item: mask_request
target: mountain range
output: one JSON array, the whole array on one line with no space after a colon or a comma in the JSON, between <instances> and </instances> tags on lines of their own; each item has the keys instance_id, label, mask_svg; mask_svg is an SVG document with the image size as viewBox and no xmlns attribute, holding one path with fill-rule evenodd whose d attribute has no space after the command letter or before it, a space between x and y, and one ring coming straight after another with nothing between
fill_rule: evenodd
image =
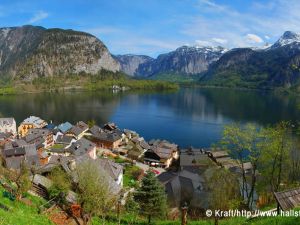
<instances>
[{"instance_id":1,"label":"mountain range","mask_svg":"<svg viewBox=\"0 0 300 225\"><path fill-rule=\"evenodd\" d=\"M205 47L195 46L191 47L187 46L183 46L178 48L174 51L160 55L155 59L149 57L138 55L119 55L115 56L121 65L121 69L126 73L133 76L149 77L164 73L175 74L179 74L192 75L199 74L206 71L209 65L219 59L221 55L227 51L227 49L220 47ZM127 68L131 68L133 70L128 70Z\"/></svg>"},{"instance_id":2,"label":"mountain range","mask_svg":"<svg viewBox=\"0 0 300 225\"><path fill-rule=\"evenodd\" d=\"M298 87L300 74L300 35L287 30L273 45L262 48L236 48L228 50L222 47L200 46L182 46L171 52L162 54L155 58L144 55L112 55L102 41L88 33L73 30L53 29L47 29L43 27L26 25L27 26L0 28L0 77L7 77L24 80L31 80L37 77L44 77L58 75L81 74L98 74L102 69L114 72L121 71L131 76L154 79L165 73L171 76L177 75L185 77L192 76L205 85L257 88L292 87Z\"/></svg>"},{"instance_id":3,"label":"mountain range","mask_svg":"<svg viewBox=\"0 0 300 225\"><path fill-rule=\"evenodd\" d=\"M160 55L155 59L151 58L139 64L135 64L135 69L128 74L136 76L149 77L154 77L160 74L179 74L184 76L195 75L198 77L199 81L205 84L221 86L233 86L253 88L262 88L285 87L297 86L299 81L300 73L300 35L290 31L286 31L273 45L262 48L235 48L230 50L220 47L195 47L183 46L169 53ZM122 68L129 65L132 61L123 59L127 56L115 56L120 63Z\"/></svg>"}]
</instances>

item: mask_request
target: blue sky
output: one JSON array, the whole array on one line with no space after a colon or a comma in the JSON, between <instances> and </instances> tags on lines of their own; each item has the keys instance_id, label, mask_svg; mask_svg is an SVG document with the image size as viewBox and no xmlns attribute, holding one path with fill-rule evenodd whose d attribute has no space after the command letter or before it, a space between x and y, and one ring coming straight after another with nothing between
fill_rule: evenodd
<instances>
[{"instance_id":1,"label":"blue sky","mask_svg":"<svg viewBox=\"0 0 300 225\"><path fill-rule=\"evenodd\" d=\"M128 53L149 55L154 57L161 53L173 50L182 45L220 45L228 48L252 46L261 46L276 41L284 31L289 30L298 32L300 27L300 0L294 0L194 0L66 0L0 0L0 26L3 27L29 24L43 26L47 28L57 27L85 31L93 34L103 41L113 54L124 54Z\"/></svg>"}]
</instances>

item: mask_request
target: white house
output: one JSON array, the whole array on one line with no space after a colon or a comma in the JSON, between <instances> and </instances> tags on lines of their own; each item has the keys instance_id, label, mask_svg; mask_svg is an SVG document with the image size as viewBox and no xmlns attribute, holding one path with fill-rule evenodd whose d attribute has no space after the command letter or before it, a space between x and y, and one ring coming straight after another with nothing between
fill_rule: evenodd
<instances>
[{"instance_id":1,"label":"white house","mask_svg":"<svg viewBox=\"0 0 300 225\"><path fill-rule=\"evenodd\" d=\"M17 133L16 126L16 122L14 118L0 118L0 132L3 133L9 133L9 132L15 135Z\"/></svg>"}]
</instances>

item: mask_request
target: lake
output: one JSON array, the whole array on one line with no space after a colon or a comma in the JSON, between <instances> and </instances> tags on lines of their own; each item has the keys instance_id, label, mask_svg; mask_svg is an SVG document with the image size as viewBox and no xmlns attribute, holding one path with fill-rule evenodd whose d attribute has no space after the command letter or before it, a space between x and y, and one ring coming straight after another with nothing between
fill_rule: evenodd
<instances>
[{"instance_id":1,"label":"lake","mask_svg":"<svg viewBox=\"0 0 300 225\"><path fill-rule=\"evenodd\" d=\"M136 131L147 140L154 138L166 139L183 147L191 146L198 147L208 147L220 139L224 125L233 122L251 122L261 125L273 124L281 120L300 121L300 103L297 97L280 95L268 92L206 88L182 88L178 91L169 93L121 92L117 93L107 92L78 92L56 93L28 94L12 96L0 96L0 117L14 117L18 123L30 115L36 115L48 121L52 120L55 124L67 121L74 123L80 120L86 121L94 120L100 125L109 121L114 122L121 128L127 128Z\"/></svg>"}]
</instances>

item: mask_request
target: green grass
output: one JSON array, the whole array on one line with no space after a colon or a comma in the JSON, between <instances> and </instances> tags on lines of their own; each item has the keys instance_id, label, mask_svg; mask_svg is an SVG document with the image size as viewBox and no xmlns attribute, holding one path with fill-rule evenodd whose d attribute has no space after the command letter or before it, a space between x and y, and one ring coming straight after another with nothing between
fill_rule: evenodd
<instances>
[{"instance_id":1,"label":"green grass","mask_svg":"<svg viewBox=\"0 0 300 225\"><path fill-rule=\"evenodd\" d=\"M6 211L0 208L0 224L7 225L25 225L29 224L34 225L49 225L54 224L43 214L38 214L38 208L39 206L45 203L43 199L29 195L26 197L31 200L32 205L30 206L18 201L12 201L7 198L3 197L2 193L4 189L0 186L0 202L11 209L10 211ZM263 217L257 218L250 220L240 217L235 218L231 218L219 220L219 225L287 225L291 225L300 224L300 217ZM139 225L147 225L147 220L142 217L135 217L132 215L122 211L121 216L121 224L124 225L132 224ZM154 219L151 225L181 225L180 219L173 221ZM214 219L204 219L195 221L188 220L188 225L214 225ZM118 220L115 212L108 218L106 218L105 225L116 225ZM94 225L102 225L103 223L102 219L94 217L91 224ZM132 169L133 170L137 169L134 166Z\"/></svg>"},{"instance_id":2,"label":"green grass","mask_svg":"<svg viewBox=\"0 0 300 225\"><path fill-rule=\"evenodd\" d=\"M300 218L294 217L276 217L268 218L266 217L249 220L245 218L238 217L236 218L223 219L219 220L219 225L293 225L300 224ZM134 219L129 215L121 215L121 224L124 225L132 224L139 225L148 225L147 220L139 217ZM204 219L195 221L188 220L188 225L214 225L215 221L212 219ZM180 219L173 221L164 220L164 221L157 220L153 220L152 225L181 225ZM117 224L117 219L115 216L105 220L105 225L113 225ZM99 218L93 218L92 225L102 225L103 221ZM132 223L133 220L136 223Z\"/></svg>"},{"instance_id":3,"label":"green grass","mask_svg":"<svg viewBox=\"0 0 300 225\"><path fill-rule=\"evenodd\" d=\"M14 87L10 86L3 86L5 87L0 87L0 95L12 95L17 93L16 89Z\"/></svg>"},{"instance_id":4,"label":"green grass","mask_svg":"<svg viewBox=\"0 0 300 225\"><path fill-rule=\"evenodd\" d=\"M294 217L270 217L258 218L250 220L246 218L238 217L234 218L223 219L219 220L219 225L293 225L300 224L300 218ZM133 217L132 215L123 213L121 216L121 224L124 225L132 224L139 225L146 225L148 224L146 219L141 217ZM180 219L174 220L163 220L153 219L151 225L181 225ZM188 219L188 225L214 225L215 223L214 219L207 219L195 220L193 221ZM107 225L116 225L118 220L116 216L111 216L108 218L106 218L105 223ZM103 225L103 220L95 217L92 221L92 225Z\"/></svg>"},{"instance_id":5,"label":"green grass","mask_svg":"<svg viewBox=\"0 0 300 225\"><path fill-rule=\"evenodd\" d=\"M62 144L55 144L50 148L53 149L61 149L65 146Z\"/></svg>"},{"instance_id":6,"label":"green grass","mask_svg":"<svg viewBox=\"0 0 300 225\"><path fill-rule=\"evenodd\" d=\"M128 161L122 158L118 157L117 157L113 159L115 160L114 161L117 163L124 163L128 162Z\"/></svg>"},{"instance_id":7,"label":"green grass","mask_svg":"<svg viewBox=\"0 0 300 225\"><path fill-rule=\"evenodd\" d=\"M0 186L0 202L11 209L10 211L6 211L0 208L0 224L11 225L25 225L29 224L36 225L49 225L53 224L47 217L47 216L42 214L38 214L38 206L42 205L45 201L37 197L35 197L30 195L29 194L27 198L31 200L32 204L31 206L25 204L25 203L18 201L12 201L7 198L3 197L3 193L4 189Z\"/></svg>"},{"instance_id":8,"label":"green grass","mask_svg":"<svg viewBox=\"0 0 300 225\"><path fill-rule=\"evenodd\" d=\"M20 78L13 79L9 77L7 77L0 79L0 95L9 94L34 93L45 92L57 92L67 90L75 90L79 89L89 91L107 90L112 89L112 85L117 85L121 87L132 90L148 90L152 91L171 90L176 90L180 87L177 84L167 81L145 80L135 79L124 74L120 72L114 72L103 70L98 72L98 74L93 75L84 73L76 74L62 75L58 75L50 77L41 77L30 80L25 81Z\"/></svg>"},{"instance_id":9,"label":"green grass","mask_svg":"<svg viewBox=\"0 0 300 225\"><path fill-rule=\"evenodd\" d=\"M123 178L123 183L124 187L136 187L138 183L138 182L135 176L134 177L134 173L135 173L141 170L139 167L132 165L134 166L129 165L131 166L126 166L125 168L125 172Z\"/></svg>"},{"instance_id":10,"label":"green grass","mask_svg":"<svg viewBox=\"0 0 300 225\"><path fill-rule=\"evenodd\" d=\"M170 74L166 73L168 74L158 74L151 77L148 79L154 80L158 80L174 82L181 83L187 83L194 82L199 80L199 76L197 75L190 75L174 74Z\"/></svg>"}]
</instances>

